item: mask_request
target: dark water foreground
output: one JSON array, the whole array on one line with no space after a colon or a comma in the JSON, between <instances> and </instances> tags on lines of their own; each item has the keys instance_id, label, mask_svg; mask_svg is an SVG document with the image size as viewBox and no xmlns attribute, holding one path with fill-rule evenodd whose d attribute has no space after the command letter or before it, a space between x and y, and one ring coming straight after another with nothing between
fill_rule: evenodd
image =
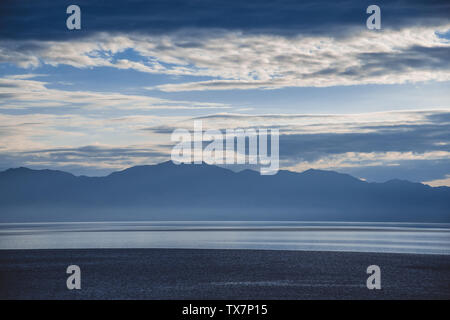
<instances>
[{"instance_id":1,"label":"dark water foreground","mask_svg":"<svg viewBox=\"0 0 450 320\"><path fill-rule=\"evenodd\" d=\"M368 253L251 250L146 249L73 249L67 250L0 250L0 299L218 299L450 299L450 255L435 255ZM66 286L66 267L73 264L81 267L81 290L68 290ZM368 290L366 286L366 267L376 264L381 268L381 290Z\"/></svg>"}]
</instances>

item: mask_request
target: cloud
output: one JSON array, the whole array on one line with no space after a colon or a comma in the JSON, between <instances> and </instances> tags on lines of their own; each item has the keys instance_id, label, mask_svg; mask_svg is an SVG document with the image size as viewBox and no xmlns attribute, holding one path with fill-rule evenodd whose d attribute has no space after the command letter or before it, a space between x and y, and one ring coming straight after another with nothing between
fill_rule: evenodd
<instances>
[{"instance_id":1,"label":"cloud","mask_svg":"<svg viewBox=\"0 0 450 320\"><path fill-rule=\"evenodd\" d=\"M315 35L332 34L333 36L346 35L354 30L365 26L366 8L374 2L362 0L345 1L313 0L298 1L294 0L266 0L252 1L230 0L187 0L183 1L169 0L151 0L111 1L104 2L100 5L89 0L78 0L77 4L82 8L82 29L77 32L70 32L65 28L66 9L72 2L68 0L54 1L50 0L30 1L5 0L0 2L0 38L11 39L32 39L51 40L68 38L83 38L99 32L130 33L152 34L156 35L188 28L209 29L219 29L279 35ZM435 26L447 21L450 8L448 1L404 0L379 0L375 3L382 8L382 26L397 29L412 26Z\"/></svg>"},{"instance_id":2,"label":"cloud","mask_svg":"<svg viewBox=\"0 0 450 320\"><path fill-rule=\"evenodd\" d=\"M435 158L430 154L426 156L417 155L416 159L408 159L408 157L402 157L402 155L397 159L393 159L389 162L385 161L379 161L379 163L372 162L372 164L366 163L359 166L349 166L339 168L339 171L350 174L357 177L363 177L368 181L382 182L396 178L417 182L422 182L426 181L439 180L445 177L450 171L450 158Z\"/></svg>"},{"instance_id":3,"label":"cloud","mask_svg":"<svg viewBox=\"0 0 450 320\"><path fill-rule=\"evenodd\" d=\"M4 40L0 46L0 63L12 63L24 68L34 68L44 64L54 66L67 65L77 68L109 67L119 69L129 69L144 73L211 78L207 80L160 84L147 89L169 92L244 89L272 89L288 87L321 87L347 85L412 83L427 81L450 81L450 65L447 58L450 53L450 41L439 36L438 31L444 32L450 29L449 23L436 27L410 27L402 29L388 29L378 32L363 29L341 38L322 35L305 35L287 36L267 34L255 34L238 31L216 30L187 30L161 35L97 33L80 39L60 40ZM123 53L128 50L134 52L135 57L122 58Z\"/></svg>"},{"instance_id":4,"label":"cloud","mask_svg":"<svg viewBox=\"0 0 450 320\"><path fill-rule=\"evenodd\" d=\"M3 78L0 78L0 96L2 99L0 102L0 109L19 109L41 107L71 107L84 108L89 107L90 110L109 109L115 108L132 110L173 109L226 109L231 107L225 104L189 101L171 100L152 97L144 95L132 95L108 92L80 91L69 91L48 88L48 83L43 81L31 80L35 75L26 74L24 75L16 75Z\"/></svg>"},{"instance_id":5,"label":"cloud","mask_svg":"<svg viewBox=\"0 0 450 320\"><path fill-rule=\"evenodd\" d=\"M30 151L45 150L70 149L79 148L87 145L102 146L129 146L135 148L139 145L148 150L154 150L158 148L158 144L166 142L167 137L156 134L150 136L141 129L160 123L169 123L177 119L177 116L168 117L149 115L123 116L104 115L52 114L40 113L36 114L0 114L0 149L2 156L24 154ZM14 162L9 164L13 166Z\"/></svg>"},{"instance_id":6,"label":"cloud","mask_svg":"<svg viewBox=\"0 0 450 320\"><path fill-rule=\"evenodd\" d=\"M439 143L446 143L450 142L450 125L419 125L399 126L391 125L388 130L382 127L378 129L373 126L373 132L362 132L340 133L292 134L280 137L280 149L284 151L283 155L287 158L298 158L308 160L315 160L325 155L340 154L350 152L360 152L364 153L381 152L411 152L422 154L431 151L450 151L450 145ZM445 152L441 157L446 157L449 155Z\"/></svg>"},{"instance_id":7,"label":"cloud","mask_svg":"<svg viewBox=\"0 0 450 320\"><path fill-rule=\"evenodd\" d=\"M360 113L356 114L253 114L221 113L195 117L176 123L176 127L191 128L194 120L202 120L205 128L215 129L232 128L269 127L273 127L280 128L283 134L288 135L305 134L303 135L326 134L340 134L371 133L384 132L388 133L394 131L402 132L419 128L430 127L430 131L434 125L438 126L436 130L449 124L448 118L450 112L446 109L439 109L435 110L410 110Z\"/></svg>"},{"instance_id":8,"label":"cloud","mask_svg":"<svg viewBox=\"0 0 450 320\"><path fill-rule=\"evenodd\" d=\"M218 114L194 118L174 123L170 126L158 126L146 129L155 133L168 134L175 128L181 128L193 131L194 120L202 120L203 130L214 129L221 130L241 128L276 128L280 130L280 166L295 171L303 171L311 168L333 170L350 173L370 181L384 181L394 178L403 178L419 182L443 177L450 172L450 112L446 110L421 110L338 115L279 114L263 115Z\"/></svg>"},{"instance_id":9,"label":"cloud","mask_svg":"<svg viewBox=\"0 0 450 320\"><path fill-rule=\"evenodd\" d=\"M74 174L97 175L107 174L113 171L121 170L136 165L145 164L155 164L167 159L167 153L154 149L149 146L143 146L139 147L127 146L122 147L118 146L97 146L86 146L75 148L63 148L32 150L28 151L3 154L0 149L0 168L5 168L21 166L28 166L34 168L50 168L62 170L66 170Z\"/></svg>"},{"instance_id":10,"label":"cloud","mask_svg":"<svg viewBox=\"0 0 450 320\"><path fill-rule=\"evenodd\" d=\"M385 174L380 175L380 171L388 171L388 168L392 168L391 173L404 176L404 168L405 164L429 164L444 163L444 167L441 166L436 172L427 172L428 178L438 175L440 178L443 174L442 170L448 171L450 162L450 152L446 151L438 151L419 153L410 151L404 152L392 152L360 152L330 153L309 161L297 161L285 158L284 164L289 169L295 171L303 171L311 168L318 169L337 170L341 172L348 172L358 175L362 174L365 179L371 181L386 181ZM416 167L414 172L414 177L408 178L414 181L418 181L417 176L425 174L422 172L418 172ZM376 167L376 172L367 175L368 171ZM290 163L294 165L286 165Z\"/></svg>"},{"instance_id":11,"label":"cloud","mask_svg":"<svg viewBox=\"0 0 450 320\"><path fill-rule=\"evenodd\" d=\"M413 83L432 80L437 81L446 81L450 79L448 70L450 66L447 57L450 52L450 45L448 41L437 36L435 29L419 27L399 30L388 30L378 33L362 31L347 38L317 37L287 37L263 35L229 34L213 39L206 39L201 48L165 48L165 54L174 55L178 54L189 65L198 67L198 75L208 75L219 79L171 84L164 84L149 88L167 92L244 89L273 89L287 87L321 87L345 85ZM450 25L445 25L443 29L449 29Z\"/></svg>"},{"instance_id":12,"label":"cloud","mask_svg":"<svg viewBox=\"0 0 450 320\"><path fill-rule=\"evenodd\" d=\"M450 186L450 175L446 175L444 179L438 179L430 181L425 181L422 183L427 184L433 187L446 186Z\"/></svg>"}]
</instances>

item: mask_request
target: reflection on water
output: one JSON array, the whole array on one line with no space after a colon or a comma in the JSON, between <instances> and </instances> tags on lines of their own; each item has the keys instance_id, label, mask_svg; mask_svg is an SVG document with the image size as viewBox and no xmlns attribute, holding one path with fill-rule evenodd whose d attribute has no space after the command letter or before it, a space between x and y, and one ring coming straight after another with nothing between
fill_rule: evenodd
<instances>
[{"instance_id":1,"label":"reflection on water","mask_svg":"<svg viewBox=\"0 0 450 320\"><path fill-rule=\"evenodd\" d=\"M239 221L229 222L186 222L180 221L174 222L161 221L157 222L103 222L49 223L0 223L0 249L48 249L71 248L185 248L256 249L335 251L389 252L409 253L450 254L450 224L414 223L369 223L347 222L246 222Z\"/></svg>"}]
</instances>

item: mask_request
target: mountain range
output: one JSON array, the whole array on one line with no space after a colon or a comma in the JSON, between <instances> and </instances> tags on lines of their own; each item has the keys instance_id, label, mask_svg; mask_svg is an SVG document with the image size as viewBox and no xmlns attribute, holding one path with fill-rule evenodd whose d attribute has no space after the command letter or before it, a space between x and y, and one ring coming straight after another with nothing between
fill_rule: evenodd
<instances>
[{"instance_id":1,"label":"mountain range","mask_svg":"<svg viewBox=\"0 0 450 320\"><path fill-rule=\"evenodd\" d=\"M0 172L0 222L124 220L281 220L378 221L441 222L450 222L450 187L432 187L423 184L400 180L391 180L384 183L369 183L348 175L335 172L311 169L300 173L282 170L272 176L265 176L251 170L236 172L220 167L204 164L186 164L176 165L169 161L155 165L136 166L101 177L75 176L66 172L54 170L34 170L22 167Z\"/></svg>"}]
</instances>

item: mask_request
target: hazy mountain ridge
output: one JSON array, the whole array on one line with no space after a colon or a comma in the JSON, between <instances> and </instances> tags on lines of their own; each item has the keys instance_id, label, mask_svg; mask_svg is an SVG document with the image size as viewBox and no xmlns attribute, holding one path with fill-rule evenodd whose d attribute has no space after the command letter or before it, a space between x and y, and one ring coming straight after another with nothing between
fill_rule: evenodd
<instances>
[{"instance_id":1,"label":"hazy mountain ridge","mask_svg":"<svg viewBox=\"0 0 450 320\"><path fill-rule=\"evenodd\" d=\"M450 222L450 187L435 188L422 184L399 180L391 180L384 183L369 183L345 174L329 171L311 169L301 173L282 171L273 176L262 176L257 172L249 170L237 172L211 165L176 165L171 162L165 162L157 165L136 166L101 177L75 176L66 172L54 170L35 170L24 168L9 169L0 173L0 219L9 221L16 216L25 221L30 214L35 220L41 215L46 216L46 211L55 211L54 216L75 221L87 214L91 219L109 217L107 211L115 211L121 219L132 219L137 214L144 219L175 219L188 220L192 219L269 220L286 219L303 220L414 221Z\"/></svg>"}]
</instances>

